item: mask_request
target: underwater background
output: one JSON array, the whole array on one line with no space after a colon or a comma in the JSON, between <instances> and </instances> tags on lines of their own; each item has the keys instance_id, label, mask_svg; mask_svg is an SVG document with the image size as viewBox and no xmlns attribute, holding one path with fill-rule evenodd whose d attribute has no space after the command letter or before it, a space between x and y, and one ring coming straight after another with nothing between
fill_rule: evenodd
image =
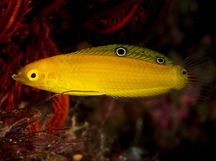
<instances>
[{"instance_id":1,"label":"underwater background","mask_svg":"<svg viewBox=\"0 0 216 161\"><path fill-rule=\"evenodd\" d=\"M212 0L79 0L0 0L0 65L1 69L0 78L0 160L56 160L87 161L92 160L101 161L201 161L216 160L215 150L216 146L216 96L215 85L213 84L207 100L202 100L185 95L180 92L173 92L162 97L145 100L122 100L104 96L84 97L63 95L59 96L23 85L11 79L11 75L23 66L35 60L59 54L68 53L85 48L109 44L132 44L148 48L162 53L177 63L194 54L207 53L211 62L209 69L212 73L211 77L215 79L215 51L216 26L214 20L216 1Z\"/></svg>"}]
</instances>

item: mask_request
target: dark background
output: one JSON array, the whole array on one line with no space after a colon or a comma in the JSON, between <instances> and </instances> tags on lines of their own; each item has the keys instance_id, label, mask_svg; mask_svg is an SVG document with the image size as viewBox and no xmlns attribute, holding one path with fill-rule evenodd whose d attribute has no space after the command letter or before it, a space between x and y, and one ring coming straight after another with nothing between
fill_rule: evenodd
<instances>
[{"instance_id":1,"label":"dark background","mask_svg":"<svg viewBox=\"0 0 216 161\"><path fill-rule=\"evenodd\" d=\"M88 47L119 43L137 45L155 50L162 53L172 59L177 63L194 54L207 53L212 62L209 69L214 71L215 63L215 30L216 0L154 0L144 1L98 0L77 0L61 2L53 9L48 7L54 1L34 0L29 5L33 7L24 17L21 27L17 27L7 40L2 38L0 49L1 55L1 93L1 110L19 108L23 102L33 103L48 97L50 95L22 87L20 96L13 87L14 83L9 76L22 66L45 56L51 56L55 53L67 53ZM57 155L63 156L69 160L76 154L83 155L83 160L132 161L142 160L147 161L201 161L216 160L215 152L216 144L216 116L215 85L213 84L210 97L206 100L202 101L197 98L192 98L179 92L174 92L163 97L139 101L127 101L117 100L105 96L97 97L83 97L70 96L70 107L68 116L64 127L73 127L64 137L76 138L76 140L104 138L77 144L59 153L52 149L45 151L42 156L37 154L36 160L43 160L48 157L48 151L54 151L53 159L58 159ZM139 6L129 21L119 29L108 33L104 28L114 26L120 22L114 22L115 16L121 20L137 3ZM13 104L7 99L2 99L5 93L14 96ZM41 106L46 107L51 114L52 105L46 102ZM2 5L1 10L9 6ZM23 54L22 57L18 59L18 54ZM214 72L210 77L214 78ZM27 159L33 160L32 156ZM37 30L37 26L42 27Z\"/></svg>"}]
</instances>

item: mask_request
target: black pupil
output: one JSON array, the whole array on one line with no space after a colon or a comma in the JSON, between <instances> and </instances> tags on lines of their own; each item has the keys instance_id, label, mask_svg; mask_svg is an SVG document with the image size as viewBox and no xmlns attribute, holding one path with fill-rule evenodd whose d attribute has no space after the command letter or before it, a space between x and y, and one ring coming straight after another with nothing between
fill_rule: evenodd
<instances>
[{"instance_id":1,"label":"black pupil","mask_svg":"<svg viewBox=\"0 0 216 161\"><path fill-rule=\"evenodd\" d=\"M31 78L35 78L36 76L35 72L34 74L33 72L31 75Z\"/></svg>"},{"instance_id":2,"label":"black pupil","mask_svg":"<svg viewBox=\"0 0 216 161\"><path fill-rule=\"evenodd\" d=\"M125 54L125 50L121 48L117 50L117 52L120 56L121 55Z\"/></svg>"},{"instance_id":3,"label":"black pupil","mask_svg":"<svg viewBox=\"0 0 216 161\"><path fill-rule=\"evenodd\" d=\"M165 62L164 61L164 59L162 58L158 58L158 62L161 63Z\"/></svg>"},{"instance_id":4,"label":"black pupil","mask_svg":"<svg viewBox=\"0 0 216 161\"><path fill-rule=\"evenodd\" d=\"M15 75L18 75L18 72L16 72Z\"/></svg>"},{"instance_id":5,"label":"black pupil","mask_svg":"<svg viewBox=\"0 0 216 161\"><path fill-rule=\"evenodd\" d=\"M187 75L185 74L188 72L184 71L182 73L183 75Z\"/></svg>"}]
</instances>

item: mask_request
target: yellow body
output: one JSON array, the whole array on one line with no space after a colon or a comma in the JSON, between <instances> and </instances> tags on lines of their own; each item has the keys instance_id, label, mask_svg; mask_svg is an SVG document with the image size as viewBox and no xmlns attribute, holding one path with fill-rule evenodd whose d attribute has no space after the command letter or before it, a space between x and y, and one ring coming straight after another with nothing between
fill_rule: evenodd
<instances>
[{"instance_id":1,"label":"yellow body","mask_svg":"<svg viewBox=\"0 0 216 161\"><path fill-rule=\"evenodd\" d=\"M159 53L144 48L126 45L107 45L83 50L70 54L59 55L39 60L25 66L12 76L15 80L33 87L57 93L63 93L73 95L106 95L116 97L148 97L161 95L167 93L173 89L179 90L186 86L187 82L187 75L183 75L181 71L186 71L180 65L173 65L172 61L163 55ZM123 56L117 56L116 49L124 47L126 54ZM160 65L157 61L158 56L166 61ZM32 73L36 74L31 77Z\"/></svg>"}]
</instances>

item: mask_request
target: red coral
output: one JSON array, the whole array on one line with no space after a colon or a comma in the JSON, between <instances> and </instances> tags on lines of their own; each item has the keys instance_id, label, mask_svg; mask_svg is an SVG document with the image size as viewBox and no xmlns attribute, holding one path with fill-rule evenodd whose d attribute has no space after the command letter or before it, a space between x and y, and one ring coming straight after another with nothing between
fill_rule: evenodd
<instances>
[{"instance_id":1,"label":"red coral","mask_svg":"<svg viewBox=\"0 0 216 161\"><path fill-rule=\"evenodd\" d=\"M57 54L58 52L57 48L50 35L50 27L47 23L47 19L43 17L39 18L33 18L30 25L24 24L21 26L23 19L24 15L28 13L31 8L29 3L32 1L22 0L9 0L5 10L1 11L1 19L0 30L1 28L0 37L0 43L6 43L8 38L9 38L13 35L21 36L19 44L12 41L2 47L2 51L9 56L13 58L10 60L2 59L3 72L1 74L1 87L0 85L1 92L0 97L1 95L1 109L5 111L10 111L14 109L17 109L26 107L30 104L34 104L46 98L45 92L32 88L26 86L12 80L11 77L12 74L24 65L30 62L43 58ZM49 129L57 129L62 128L67 117L69 106L69 96L63 96L61 97L54 98L54 104L53 102L54 112L53 117L61 117L60 121L56 122L53 118L49 125ZM29 129L30 132L35 132L39 131L42 125L36 122ZM23 40L29 43L20 44ZM29 98L34 95L35 97ZM21 35L25 35L24 37ZM13 50L12 52L11 47Z\"/></svg>"},{"instance_id":2,"label":"red coral","mask_svg":"<svg viewBox=\"0 0 216 161\"><path fill-rule=\"evenodd\" d=\"M56 10L64 4L65 0L56 0L44 9L41 11L40 15L43 16L49 16L50 14L51 13Z\"/></svg>"},{"instance_id":3,"label":"red coral","mask_svg":"<svg viewBox=\"0 0 216 161\"><path fill-rule=\"evenodd\" d=\"M108 43L109 40L113 41L120 43L131 43L138 42L143 39L155 30L163 20L168 10L170 0L149 0L151 1L143 0L128 0L123 2L119 1L108 1L104 2L100 1L93 1L92 4L88 4L90 10L94 10L98 11L90 16L84 23L84 27L89 31L89 36L93 35L91 42L95 44L94 40L99 42L104 41L104 43ZM110 3L116 4L111 6ZM124 39L128 37L131 39Z\"/></svg>"},{"instance_id":4,"label":"red coral","mask_svg":"<svg viewBox=\"0 0 216 161\"><path fill-rule=\"evenodd\" d=\"M17 29L18 28L19 28L24 16L31 10L31 6L30 8L29 5L31 1L27 0L9 0L7 4L8 4L7 8L5 9L1 9L1 11L0 18L1 16L0 23L0 44L1 44L7 41Z\"/></svg>"}]
</instances>

